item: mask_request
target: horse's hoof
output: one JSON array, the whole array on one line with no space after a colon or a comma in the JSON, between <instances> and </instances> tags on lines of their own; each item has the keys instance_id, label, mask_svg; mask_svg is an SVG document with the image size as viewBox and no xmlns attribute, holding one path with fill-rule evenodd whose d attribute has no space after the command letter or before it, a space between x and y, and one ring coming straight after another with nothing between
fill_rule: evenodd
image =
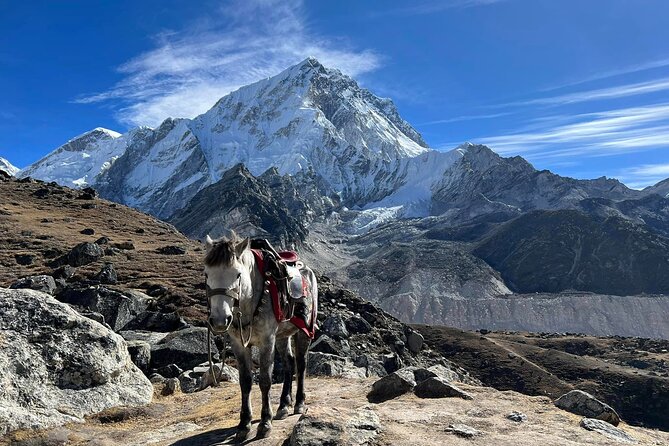
<instances>
[{"instance_id":1,"label":"horse's hoof","mask_svg":"<svg viewBox=\"0 0 669 446\"><path fill-rule=\"evenodd\" d=\"M289 412L288 407L284 407L286 406L279 408L275 416L274 417L275 420L282 420L288 417L289 416Z\"/></svg>"},{"instance_id":2,"label":"horse's hoof","mask_svg":"<svg viewBox=\"0 0 669 446\"><path fill-rule=\"evenodd\" d=\"M248 437L250 430L249 428L238 428L235 438L235 442L238 443L244 442Z\"/></svg>"},{"instance_id":3,"label":"horse's hoof","mask_svg":"<svg viewBox=\"0 0 669 446\"><path fill-rule=\"evenodd\" d=\"M268 422L261 422L258 427L256 438L259 439L267 438L269 435L271 431L272 427L270 423Z\"/></svg>"},{"instance_id":4,"label":"horse's hoof","mask_svg":"<svg viewBox=\"0 0 669 446\"><path fill-rule=\"evenodd\" d=\"M305 414L306 412L306 405L302 404L299 404L295 406L294 410L294 414Z\"/></svg>"}]
</instances>

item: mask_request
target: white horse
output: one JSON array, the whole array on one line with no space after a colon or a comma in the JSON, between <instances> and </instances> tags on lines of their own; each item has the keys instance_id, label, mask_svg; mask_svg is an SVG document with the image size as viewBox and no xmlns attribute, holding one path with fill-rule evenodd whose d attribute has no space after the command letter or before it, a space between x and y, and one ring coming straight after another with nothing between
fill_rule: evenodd
<instances>
[{"instance_id":1,"label":"white horse","mask_svg":"<svg viewBox=\"0 0 669 446\"><path fill-rule=\"evenodd\" d=\"M228 332L232 347L238 366L242 399L240 418L236 439L241 442L247 438L251 427L252 411L250 396L252 385L252 368L251 345L259 349L260 368L259 383L262 394L262 409L257 438L265 438L270 433L273 416L269 401L275 352L275 347L282 356L285 373L281 399L275 419L283 419L289 415L289 409L292 404L292 378L297 367L297 387L294 414L305 413L305 395L304 384L308 351L311 341L309 336L289 321L278 322L273 309L272 299L266 289L266 280L251 249L249 239L240 240L233 233L231 237L214 241L208 235L205 241L206 255L204 260L209 311L208 325L214 333ZM315 323L311 309L316 303L318 292L316 278L312 270L305 266L300 270L305 281L308 310L307 327Z\"/></svg>"}]
</instances>

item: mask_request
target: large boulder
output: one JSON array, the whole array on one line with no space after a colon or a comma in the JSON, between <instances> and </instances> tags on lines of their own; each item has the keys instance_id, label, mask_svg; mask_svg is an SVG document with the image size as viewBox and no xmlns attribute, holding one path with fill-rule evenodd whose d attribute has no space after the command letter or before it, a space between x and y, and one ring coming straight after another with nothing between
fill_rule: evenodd
<instances>
[{"instance_id":1,"label":"large boulder","mask_svg":"<svg viewBox=\"0 0 669 446\"><path fill-rule=\"evenodd\" d=\"M587 418L583 418L580 423L581 427L587 430L599 433L612 440L618 443L628 443L633 444L637 442L634 438L624 431L602 420Z\"/></svg>"},{"instance_id":2,"label":"large boulder","mask_svg":"<svg viewBox=\"0 0 669 446\"><path fill-rule=\"evenodd\" d=\"M57 286L53 277L48 275L39 275L35 276L31 276L19 279L10 286L11 289L30 289L43 292L51 295L55 294Z\"/></svg>"},{"instance_id":3,"label":"large boulder","mask_svg":"<svg viewBox=\"0 0 669 446\"><path fill-rule=\"evenodd\" d=\"M325 376L349 378L362 378L366 377L366 370L355 365L349 358L332 354L317 352L308 352L307 373L311 376Z\"/></svg>"},{"instance_id":4,"label":"large boulder","mask_svg":"<svg viewBox=\"0 0 669 446\"><path fill-rule=\"evenodd\" d=\"M73 422L82 422L85 416L117 406L140 406L150 402L153 394L152 384L132 362L123 338L96 322L80 315L67 305L60 303L48 294L32 290L9 290L0 288L0 416L0 436L17 429L41 429Z\"/></svg>"},{"instance_id":5,"label":"large boulder","mask_svg":"<svg viewBox=\"0 0 669 446\"><path fill-rule=\"evenodd\" d=\"M439 377L432 377L421 382L415 387L414 392L419 398L434 398L457 397L469 400L474 398L468 393L462 390L458 387L444 379Z\"/></svg>"},{"instance_id":6,"label":"large boulder","mask_svg":"<svg viewBox=\"0 0 669 446\"><path fill-rule=\"evenodd\" d=\"M416 378L414 374L415 368L410 367L398 370L382 378L374 383L371 390L367 396L370 402L379 403L399 396L403 394L411 392L416 385Z\"/></svg>"},{"instance_id":7,"label":"large boulder","mask_svg":"<svg viewBox=\"0 0 669 446\"><path fill-rule=\"evenodd\" d=\"M590 394L580 390L573 390L558 398L554 404L559 408L584 417L597 419L605 421L615 426L619 425L620 418L616 411L608 405L600 401Z\"/></svg>"},{"instance_id":8,"label":"large boulder","mask_svg":"<svg viewBox=\"0 0 669 446\"><path fill-rule=\"evenodd\" d=\"M169 334L152 347L151 356L151 367L157 369L174 363L184 370L189 370L208 360L207 339L207 329L202 327L194 327L177 331ZM211 344L212 357L218 357L219 352L215 344L212 339Z\"/></svg>"},{"instance_id":9,"label":"large boulder","mask_svg":"<svg viewBox=\"0 0 669 446\"><path fill-rule=\"evenodd\" d=\"M58 295L59 300L84 309L102 314L106 323L115 331L119 331L126 327L130 322L145 311L153 299L146 295L137 291L125 290L122 292L110 289L103 286L96 285L82 288L68 288Z\"/></svg>"},{"instance_id":10,"label":"large boulder","mask_svg":"<svg viewBox=\"0 0 669 446\"><path fill-rule=\"evenodd\" d=\"M75 267L86 265L96 261L104 256L104 250L97 244L88 242L84 242L77 245L68 253L66 259L68 264Z\"/></svg>"},{"instance_id":11,"label":"large boulder","mask_svg":"<svg viewBox=\"0 0 669 446\"><path fill-rule=\"evenodd\" d=\"M338 408L311 408L308 414L303 415L295 425L288 443L291 446L324 446L335 445L348 446L376 444L375 440L382 428L379 418L374 411L366 407L354 410Z\"/></svg>"}]
</instances>

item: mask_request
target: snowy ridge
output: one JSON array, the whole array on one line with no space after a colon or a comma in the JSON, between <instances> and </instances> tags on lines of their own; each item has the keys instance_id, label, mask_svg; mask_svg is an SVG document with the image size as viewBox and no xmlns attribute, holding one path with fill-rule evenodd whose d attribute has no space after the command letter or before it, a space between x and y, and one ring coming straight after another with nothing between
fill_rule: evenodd
<instances>
[{"instance_id":1,"label":"snowy ridge","mask_svg":"<svg viewBox=\"0 0 669 446\"><path fill-rule=\"evenodd\" d=\"M20 170L9 162L9 161L4 158L0 157L0 170L4 171L10 175L15 176Z\"/></svg>"}]
</instances>

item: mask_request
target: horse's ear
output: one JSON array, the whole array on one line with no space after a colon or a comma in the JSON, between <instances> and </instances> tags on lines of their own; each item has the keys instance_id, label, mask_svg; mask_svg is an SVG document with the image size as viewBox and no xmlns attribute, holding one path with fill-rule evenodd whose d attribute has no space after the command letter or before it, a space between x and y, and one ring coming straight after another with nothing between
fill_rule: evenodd
<instances>
[{"instance_id":1,"label":"horse's ear","mask_svg":"<svg viewBox=\"0 0 669 446\"><path fill-rule=\"evenodd\" d=\"M236 245L236 252L237 256L241 256L245 250L249 248L250 246L250 238L247 238L242 241Z\"/></svg>"},{"instance_id":2,"label":"horse's ear","mask_svg":"<svg viewBox=\"0 0 669 446\"><path fill-rule=\"evenodd\" d=\"M214 242L211 237L207 233L205 240L204 239L205 247L208 251L211 247L213 247Z\"/></svg>"}]
</instances>

